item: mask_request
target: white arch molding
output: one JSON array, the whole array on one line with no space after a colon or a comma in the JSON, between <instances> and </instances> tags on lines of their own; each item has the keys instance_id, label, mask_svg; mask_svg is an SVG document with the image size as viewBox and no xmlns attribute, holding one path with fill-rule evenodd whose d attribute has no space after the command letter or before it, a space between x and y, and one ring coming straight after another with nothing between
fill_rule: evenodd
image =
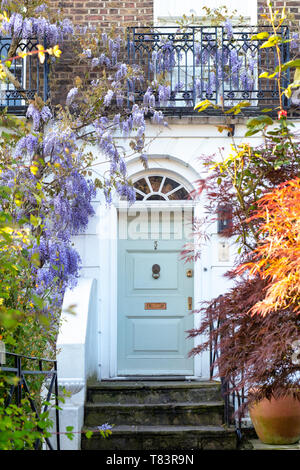
<instances>
[{"instance_id":1,"label":"white arch molding","mask_svg":"<svg viewBox=\"0 0 300 470\"><path fill-rule=\"evenodd\" d=\"M117 258L118 224L118 208L126 206L128 203L115 197L112 205L108 208L103 205L100 209L101 214L100 218L102 227L105 224L106 230L105 238L101 237L100 282L100 295L101 299L99 325L100 336L99 379L120 379L117 375L117 298L118 291L117 278L118 271ZM127 163L128 176L134 182L145 176L157 175L166 176L176 180L189 191L196 189L195 182L201 177L191 165L169 155L149 155L148 160L148 168L143 170L140 158L134 158ZM202 268L202 260L198 260L195 264L194 271L194 306L196 307L203 297ZM209 372L199 354L194 359L194 378L209 378ZM195 217L202 217L203 205L200 200L192 202L194 209ZM151 205L157 203L166 204L166 207L175 201L142 201L143 205ZM194 315L194 327L199 326L199 315ZM183 205L191 205L191 200L177 202ZM199 339L195 338L194 345L199 344Z\"/></svg>"}]
</instances>

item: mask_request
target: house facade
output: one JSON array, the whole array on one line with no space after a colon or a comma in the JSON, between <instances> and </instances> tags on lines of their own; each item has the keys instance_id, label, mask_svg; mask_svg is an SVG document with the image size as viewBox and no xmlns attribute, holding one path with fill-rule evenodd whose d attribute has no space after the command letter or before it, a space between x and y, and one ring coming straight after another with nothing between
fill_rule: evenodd
<instances>
[{"instance_id":1,"label":"house facade","mask_svg":"<svg viewBox=\"0 0 300 470\"><path fill-rule=\"evenodd\" d=\"M157 126L149 121L146 131L148 167L144 168L138 157L134 156L127 161L128 175L136 189L137 202L130 207L116 195L108 208L101 195L94 202L95 215L91 220L86 233L73 239L82 259L82 279L94 279L97 285L96 290L94 327L93 374L98 380L136 376L178 376L198 378L209 378L209 356L189 358L188 353L195 343L187 337L186 331L195 327L200 319L190 313L204 300L208 300L225 292L230 283L222 275L232 266L235 252L233 241L223 238L219 220L205 228L210 239L201 245L201 255L196 263L185 264L180 255L186 244L196 243L192 230L192 219L205 220L205 194L193 201L186 196L197 188L197 182L207 175L201 156L217 154L221 148L224 155L230 151L232 139L228 132L218 132L218 125L224 124L224 118L217 112L212 115L197 115L192 109L199 99L195 91L184 86L182 92L172 105L166 109L168 126ZM133 47L129 60L145 64L148 52L142 46L155 48L155 39L142 29L145 25L154 24L165 38L174 37L177 23L184 14L202 18L205 29L200 32L203 53L210 39L205 43L205 37L213 32L198 2L154 1L129 2L65 2L65 13L78 23L99 24L104 28L131 24L130 36ZM206 73L194 59L195 49L190 47L191 37L180 42L180 65L172 72L170 80L174 84L187 81L186 76L195 76ZM236 104L235 98L250 100L252 112L257 112L274 94L274 90L261 89L258 79L259 68L256 64L253 88L260 91L250 93L240 85L240 91L233 96L229 88L222 91L229 107ZM240 47L246 40L239 29L240 14L244 19L245 25L256 25L261 4L253 0L244 4L233 2L230 9L235 12L231 22L236 26ZM235 143L249 142L245 135L247 117L239 115L233 121ZM62 61L56 73L57 83L63 86L70 83L72 77ZM72 344L72 337L77 320L68 318L66 326L66 339ZM109 169L102 154L95 148L93 152L103 172ZM286 2L287 7L299 22L296 2ZM128 150L130 139L119 136L119 145ZM222 2L217 0L210 3L210 8L221 8ZM261 143L260 136L250 137L252 145ZM210 97L216 104L220 103L217 92ZM75 373L71 366L68 376L73 377ZM64 344L64 332L59 339ZM214 35L221 34L214 27ZM199 32L193 29L194 36Z\"/></svg>"}]
</instances>

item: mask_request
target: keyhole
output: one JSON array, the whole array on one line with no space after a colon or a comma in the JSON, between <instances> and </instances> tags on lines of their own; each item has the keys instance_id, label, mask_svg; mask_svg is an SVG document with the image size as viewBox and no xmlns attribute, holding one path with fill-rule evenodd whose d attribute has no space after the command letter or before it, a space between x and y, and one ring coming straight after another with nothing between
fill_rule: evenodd
<instances>
[{"instance_id":1,"label":"keyhole","mask_svg":"<svg viewBox=\"0 0 300 470\"><path fill-rule=\"evenodd\" d=\"M157 250L158 244L158 242L156 241L154 241L154 250Z\"/></svg>"}]
</instances>

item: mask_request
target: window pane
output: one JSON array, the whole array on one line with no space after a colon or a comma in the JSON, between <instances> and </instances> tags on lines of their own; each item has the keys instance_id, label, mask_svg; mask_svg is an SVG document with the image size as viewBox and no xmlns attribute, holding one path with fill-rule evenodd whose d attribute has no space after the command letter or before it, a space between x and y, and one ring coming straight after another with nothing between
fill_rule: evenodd
<instances>
[{"instance_id":1,"label":"window pane","mask_svg":"<svg viewBox=\"0 0 300 470\"><path fill-rule=\"evenodd\" d=\"M147 198L147 200L165 200L161 195L155 194Z\"/></svg>"},{"instance_id":2,"label":"window pane","mask_svg":"<svg viewBox=\"0 0 300 470\"><path fill-rule=\"evenodd\" d=\"M162 192L166 194L174 189L178 186L179 186L179 183L169 178L166 178L164 185L162 189Z\"/></svg>"},{"instance_id":3,"label":"window pane","mask_svg":"<svg viewBox=\"0 0 300 470\"><path fill-rule=\"evenodd\" d=\"M180 188L180 189L176 191L167 197L171 200L184 200L188 198L188 193L184 188Z\"/></svg>"},{"instance_id":4,"label":"window pane","mask_svg":"<svg viewBox=\"0 0 300 470\"><path fill-rule=\"evenodd\" d=\"M160 176L153 176L149 177L149 180L153 189L153 192L157 192L159 191L162 180L162 177Z\"/></svg>"},{"instance_id":5,"label":"window pane","mask_svg":"<svg viewBox=\"0 0 300 470\"><path fill-rule=\"evenodd\" d=\"M150 193L150 189L145 179L143 178L134 183L134 187L139 190L146 194Z\"/></svg>"},{"instance_id":6,"label":"window pane","mask_svg":"<svg viewBox=\"0 0 300 470\"><path fill-rule=\"evenodd\" d=\"M136 200L143 200L144 198L145 197L140 194L141 193L136 192Z\"/></svg>"}]
</instances>

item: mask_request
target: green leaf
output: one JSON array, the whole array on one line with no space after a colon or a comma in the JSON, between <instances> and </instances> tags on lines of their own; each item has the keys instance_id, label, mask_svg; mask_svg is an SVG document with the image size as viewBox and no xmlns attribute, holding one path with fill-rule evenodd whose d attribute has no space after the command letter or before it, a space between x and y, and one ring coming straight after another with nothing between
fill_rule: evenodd
<instances>
[{"instance_id":1,"label":"green leaf","mask_svg":"<svg viewBox=\"0 0 300 470\"><path fill-rule=\"evenodd\" d=\"M39 226L41 223L42 219L39 217L37 217L31 214L30 217L30 223L35 227Z\"/></svg>"},{"instance_id":2,"label":"green leaf","mask_svg":"<svg viewBox=\"0 0 300 470\"><path fill-rule=\"evenodd\" d=\"M40 309L42 309L44 305L43 299L38 296L37 295L33 293L32 296L33 301L36 306Z\"/></svg>"},{"instance_id":3,"label":"green leaf","mask_svg":"<svg viewBox=\"0 0 300 470\"><path fill-rule=\"evenodd\" d=\"M268 125L272 125L273 123L273 121L271 117L269 116L261 115L254 118L249 119L246 124L248 128L254 127L261 124Z\"/></svg>"},{"instance_id":4,"label":"green leaf","mask_svg":"<svg viewBox=\"0 0 300 470\"><path fill-rule=\"evenodd\" d=\"M86 438L89 439L93 436L93 432L89 430L90 431L86 431L85 434Z\"/></svg>"}]
</instances>

